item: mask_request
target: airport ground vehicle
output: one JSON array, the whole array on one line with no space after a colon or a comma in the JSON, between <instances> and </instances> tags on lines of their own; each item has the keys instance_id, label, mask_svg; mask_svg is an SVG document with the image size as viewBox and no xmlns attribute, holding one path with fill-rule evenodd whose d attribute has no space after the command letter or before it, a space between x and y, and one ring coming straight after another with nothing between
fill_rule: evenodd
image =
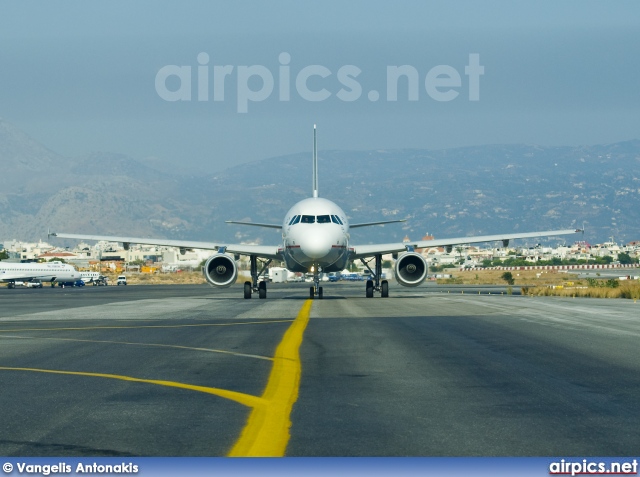
<instances>
[{"instance_id":1,"label":"airport ground vehicle","mask_svg":"<svg viewBox=\"0 0 640 477\"><path fill-rule=\"evenodd\" d=\"M127 277L124 275L119 275L117 279L117 285L127 285Z\"/></svg>"},{"instance_id":2,"label":"airport ground vehicle","mask_svg":"<svg viewBox=\"0 0 640 477\"><path fill-rule=\"evenodd\" d=\"M79 279L80 280L70 281L66 281L58 282L58 286L63 288L68 287L81 287L85 286L85 282L84 281Z\"/></svg>"},{"instance_id":3,"label":"airport ground vehicle","mask_svg":"<svg viewBox=\"0 0 640 477\"><path fill-rule=\"evenodd\" d=\"M42 288L43 286L42 281L38 279L35 279L30 281L24 282L24 286L28 287L29 288Z\"/></svg>"}]
</instances>

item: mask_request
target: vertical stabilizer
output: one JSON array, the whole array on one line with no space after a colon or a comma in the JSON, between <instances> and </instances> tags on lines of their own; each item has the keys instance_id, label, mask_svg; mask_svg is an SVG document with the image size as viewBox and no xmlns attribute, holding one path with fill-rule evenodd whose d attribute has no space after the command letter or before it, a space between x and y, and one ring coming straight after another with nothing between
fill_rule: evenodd
<instances>
[{"instance_id":1,"label":"vertical stabilizer","mask_svg":"<svg viewBox=\"0 0 640 477\"><path fill-rule=\"evenodd\" d=\"M313 140L313 197L316 198L318 197L318 177L317 150L316 127L314 123Z\"/></svg>"}]
</instances>

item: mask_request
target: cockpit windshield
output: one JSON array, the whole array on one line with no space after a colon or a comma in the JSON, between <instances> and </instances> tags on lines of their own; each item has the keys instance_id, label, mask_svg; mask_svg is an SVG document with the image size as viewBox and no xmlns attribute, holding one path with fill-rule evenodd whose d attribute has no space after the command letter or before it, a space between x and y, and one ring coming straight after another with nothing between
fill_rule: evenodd
<instances>
[{"instance_id":1,"label":"cockpit windshield","mask_svg":"<svg viewBox=\"0 0 640 477\"><path fill-rule=\"evenodd\" d=\"M308 224L313 223L318 223L323 224L330 223L334 223L339 225L343 225L342 220L336 215L320 215L316 216L310 215L296 215L291 218L288 224L289 226L294 225L298 223L304 223Z\"/></svg>"},{"instance_id":2,"label":"cockpit windshield","mask_svg":"<svg viewBox=\"0 0 640 477\"><path fill-rule=\"evenodd\" d=\"M295 215L290 221L288 225L292 225L298 223L300 220L301 215Z\"/></svg>"}]
</instances>

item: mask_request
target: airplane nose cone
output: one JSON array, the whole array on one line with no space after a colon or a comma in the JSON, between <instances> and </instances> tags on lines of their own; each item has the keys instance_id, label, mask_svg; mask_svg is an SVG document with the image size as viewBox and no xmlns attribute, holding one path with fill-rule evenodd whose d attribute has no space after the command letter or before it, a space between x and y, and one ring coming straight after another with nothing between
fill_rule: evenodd
<instances>
[{"instance_id":1,"label":"airplane nose cone","mask_svg":"<svg viewBox=\"0 0 640 477\"><path fill-rule=\"evenodd\" d=\"M332 246L331 241L327 238L320 236L309 236L311 237L306 237L304 243L301 243L301 251L308 257L314 259L318 259L322 258L326 256L330 253Z\"/></svg>"}]
</instances>

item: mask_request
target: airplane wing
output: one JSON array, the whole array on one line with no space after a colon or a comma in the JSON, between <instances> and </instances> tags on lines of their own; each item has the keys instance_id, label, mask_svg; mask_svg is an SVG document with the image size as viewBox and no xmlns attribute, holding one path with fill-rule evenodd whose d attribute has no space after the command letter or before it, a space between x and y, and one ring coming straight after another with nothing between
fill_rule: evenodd
<instances>
[{"instance_id":1,"label":"airplane wing","mask_svg":"<svg viewBox=\"0 0 640 477\"><path fill-rule=\"evenodd\" d=\"M282 229L281 225L272 224L258 223L251 222L235 221L228 220L224 223L235 224L253 226L259 227L270 228L278 229Z\"/></svg>"},{"instance_id":2,"label":"airplane wing","mask_svg":"<svg viewBox=\"0 0 640 477\"><path fill-rule=\"evenodd\" d=\"M351 246L353 250L351 255L354 259L367 257L373 255L390 253L407 251L408 247L419 248L444 247L452 247L457 245L487 242L502 241L505 247L509 241L515 239L542 237L575 234L583 231L579 229L567 229L563 230L546 231L523 233L478 236L472 237L459 237L455 238L420 241L402 242L394 243Z\"/></svg>"},{"instance_id":3,"label":"airplane wing","mask_svg":"<svg viewBox=\"0 0 640 477\"><path fill-rule=\"evenodd\" d=\"M122 242L126 249L131 244L140 244L164 246L169 246L184 249L196 249L213 250L218 251L222 249L228 253L244 255L253 255L261 258L272 259L282 259L278 246L264 246L258 245L236 244L176 240L113 236L87 235L59 233L50 232L49 236L72 239L117 242Z\"/></svg>"},{"instance_id":4,"label":"airplane wing","mask_svg":"<svg viewBox=\"0 0 640 477\"><path fill-rule=\"evenodd\" d=\"M400 220L383 221L375 222L363 223L355 224L351 224L350 223L349 228L353 229L354 228L364 227L371 226L388 224L395 223L406 222L406 219L402 219Z\"/></svg>"}]
</instances>

